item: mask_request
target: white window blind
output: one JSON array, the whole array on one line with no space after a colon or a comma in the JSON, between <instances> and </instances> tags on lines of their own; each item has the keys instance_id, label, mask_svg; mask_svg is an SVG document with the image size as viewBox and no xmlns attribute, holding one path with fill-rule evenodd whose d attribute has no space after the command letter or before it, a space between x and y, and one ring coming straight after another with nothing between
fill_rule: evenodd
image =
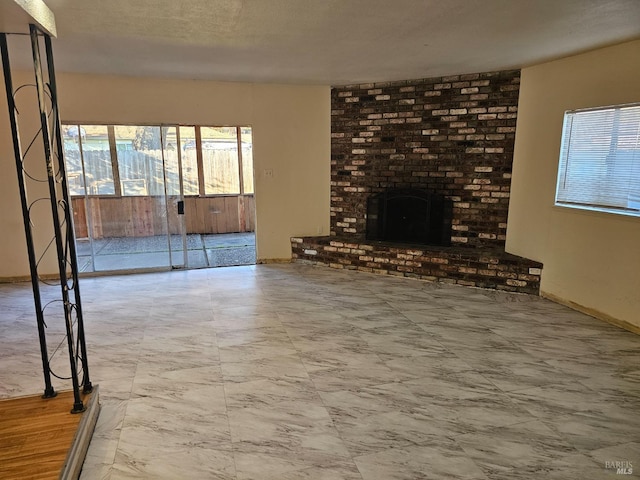
<instances>
[{"instance_id":1,"label":"white window blind","mask_svg":"<svg viewBox=\"0 0 640 480\"><path fill-rule=\"evenodd\" d=\"M556 195L556 205L640 216L640 104L576 111L565 112Z\"/></svg>"}]
</instances>

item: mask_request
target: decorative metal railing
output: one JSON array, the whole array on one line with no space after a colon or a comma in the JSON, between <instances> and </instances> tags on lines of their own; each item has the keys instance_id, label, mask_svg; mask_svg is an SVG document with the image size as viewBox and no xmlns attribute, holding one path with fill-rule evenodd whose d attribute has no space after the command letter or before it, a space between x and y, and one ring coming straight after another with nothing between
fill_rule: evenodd
<instances>
[{"instance_id":1,"label":"decorative metal railing","mask_svg":"<svg viewBox=\"0 0 640 480\"><path fill-rule=\"evenodd\" d=\"M92 391L89 371L79 284L71 206L65 170L52 48L50 36L35 25L30 25L30 39L34 79L34 83L24 83L16 88L13 84L8 36L14 34L0 33L0 46L14 153L30 270L45 386L44 398L54 397L56 392L52 383L52 376L60 379L71 380L74 394L73 414L85 411L81 394ZM21 117L38 114L39 126L33 134L27 134L25 143L21 137ZM55 280L47 279L40 271L53 255L57 261L58 272ZM60 356L67 349L70 371L68 375L61 373ZM37 112L19 111L17 103L22 96L31 96L23 103L29 107L37 105ZM50 225L44 225L42 219L48 216L39 211L42 207L41 202L50 204ZM25 120L25 127L32 126Z\"/></svg>"}]
</instances>

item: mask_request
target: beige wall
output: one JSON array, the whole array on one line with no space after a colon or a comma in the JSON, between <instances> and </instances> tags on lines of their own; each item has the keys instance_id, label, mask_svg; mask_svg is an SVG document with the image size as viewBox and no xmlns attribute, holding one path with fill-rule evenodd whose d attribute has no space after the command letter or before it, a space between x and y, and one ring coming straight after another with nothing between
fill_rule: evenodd
<instances>
[{"instance_id":1,"label":"beige wall","mask_svg":"<svg viewBox=\"0 0 640 480\"><path fill-rule=\"evenodd\" d=\"M506 248L509 252L544 262L541 290L543 294L601 317L628 323L640 328L640 218L636 218L556 207L554 200L564 110L624 103L640 102L640 41L635 41L523 69L522 74L513 171L512 193L509 214Z\"/></svg>"},{"instance_id":2,"label":"beige wall","mask_svg":"<svg viewBox=\"0 0 640 480\"><path fill-rule=\"evenodd\" d=\"M330 165L330 88L325 86L268 85L58 74L58 82L60 110L63 121L142 124L172 123L222 125L252 125L254 134L254 164L255 178L257 253L259 261L290 259L291 254L289 240L291 236L329 233ZM6 174L0 178L0 198L4 207L0 211L0 223L3 227L2 244L0 251L0 278L28 275L28 268L11 145L4 95L0 95L0 161ZM272 170L272 177L264 176L265 170ZM49 271L55 271L55 263L50 263Z\"/></svg>"},{"instance_id":3,"label":"beige wall","mask_svg":"<svg viewBox=\"0 0 640 480\"><path fill-rule=\"evenodd\" d=\"M0 225L2 229L0 255L0 278L26 277L29 273L24 227L20 204L14 154L3 81L3 90L0 94L0 163L2 170L0 177ZM40 142L33 145L24 161L24 169L31 176L40 181L30 183L29 200L32 204L31 209L31 220L36 251L40 253L46 251L51 253L40 259L41 271L45 273L52 273L58 271L54 244L47 251L47 245L53 235L53 226L51 208L49 201L35 201L40 198L48 197L48 187L43 144ZM22 138L22 148L25 152L32 138L37 135L40 125L38 108L34 90L27 87L21 90L16 96L16 103L20 116L20 134ZM14 80L14 88L25 83L25 77L17 76ZM28 83L33 83L33 79L27 79Z\"/></svg>"}]
</instances>

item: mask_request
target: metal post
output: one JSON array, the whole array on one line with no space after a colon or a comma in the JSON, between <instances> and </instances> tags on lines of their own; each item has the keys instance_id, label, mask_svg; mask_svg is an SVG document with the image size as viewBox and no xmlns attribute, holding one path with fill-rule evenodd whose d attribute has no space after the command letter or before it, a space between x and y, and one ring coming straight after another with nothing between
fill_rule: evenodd
<instances>
[{"instance_id":1,"label":"metal post","mask_svg":"<svg viewBox=\"0 0 640 480\"><path fill-rule=\"evenodd\" d=\"M41 300L34 243L31 229L29 207L25 185L22 150L21 149L15 101L11 73L7 40L6 34L2 33L0 37L0 45L8 106L18 181L27 247L34 300L45 384L44 398L56 397L56 393L51 382L51 373L49 364L46 340L44 316Z\"/></svg>"},{"instance_id":2,"label":"metal post","mask_svg":"<svg viewBox=\"0 0 640 480\"><path fill-rule=\"evenodd\" d=\"M174 268L172 252L171 232L170 223L170 214L168 202L167 173L164 142L166 134L163 129L167 127L159 126L160 132L160 150L162 162L163 193L164 197L165 216L166 220L167 239L169 254L169 268L172 269Z\"/></svg>"},{"instance_id":3,"label":"metal post","mask_svg":"<svg viewBox=\"0 0 640 480\"><path fill-rule=\"evenodd\" d=\"M82 385L84 394L92 391L92 385L90 379L85 337L84 324L78 275L77 256L71 209L71 205L64 160L64 155L57 96L57 89L51 41L50 36L44 35L51 100L53 109L53 118L55 130L56 151L59 172L61 172L61 182L64 207L66 230L65 240L69 249L68 256L72 276L78 331L78 339L82 363L83 377Z\"/></svg>"},{"instance_id":4,"label":"metal post","mask_svg":"<svg viewBox=\"0 0 640 480\"><path fill-rule=\"evenodd\" d=\"M188 257L186 224L184 207L185 203L184 190L184 179L182 163L182 153L180 131L180 126L176 124L176 150L178 163L179 185L179 202L182 202L182 211L178 210L178 214L183 250L183 260L184 268L188 269L189 266L188 261Z\"/></svg>"},{"instance_id":5,"label":"metal post","mask_svg":"<svg viewBox=\"0 0 640 480\"><path fill-rule=\"evenodd\" d=\"M49 190L54 233L59 271L62 297L65 314L65 320L71 372L71 377L74 395L74 402L72 413L77 413L86 410L80 396L73 331L73 308L69 301L67 277L66 273L67 261L66 255L62 242L62 235L59 215L54 167L52 157L49 126L46 110L43 79L37 28L35 25L30 25L30 33L37 93L41 124L41 133L43 142Z\"/></svg>"}]
</instances>

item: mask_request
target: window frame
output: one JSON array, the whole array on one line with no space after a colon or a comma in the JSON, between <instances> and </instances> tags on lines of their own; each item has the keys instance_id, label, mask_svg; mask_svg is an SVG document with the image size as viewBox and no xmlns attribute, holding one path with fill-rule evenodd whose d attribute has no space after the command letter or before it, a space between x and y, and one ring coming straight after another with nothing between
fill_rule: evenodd
<instances>
[{"instance_id":1,"label":"window frame","mask_svg":"<svg viewBox=\"0 0 640 480\"><path fill-rule=\"evenodd\" d=\"M634 218L640 218L640 204L635 208L635 200L630 199L631 195L640 199L640 102L569 110L564 112L563 118L560 149L557 166L557 177L554 201L555 207L619 215ZM610 123L603 121L594 125L602 129L594 132L603 134L609 128L609 155L614 155L624 149L618 149L619 139L619 121L622 110L631 108L638 109L637 117L638 123L635 123L636 118L630 123L632 130L635 134L635 144L627 151L631 152L631 170L625 178L629 178L630 186L626 187L627 205L621 206L605 200L613 200L613 196L603 195L604 201L578 201L579 192L576 186L572 191L565 186L569 173L570 165L577 165L577 160L571 161L571 154L576 152L577 148L572 150L571 142L576 140L572 135L575 118L580 114L613 111L613 119ZM596 172L597 167L594 163L597 159L597 155L593 155L587 164L588 170L585 174L589 183L595 188L594 182L601 181L607 186L607 191L616 189L620 176L608 171L602 175ZM589 199L594 200L595 194ZM614 164L614 168L620 164ZM582 127L587 128L583 123Z\"/></svg>"}]
</instances>

